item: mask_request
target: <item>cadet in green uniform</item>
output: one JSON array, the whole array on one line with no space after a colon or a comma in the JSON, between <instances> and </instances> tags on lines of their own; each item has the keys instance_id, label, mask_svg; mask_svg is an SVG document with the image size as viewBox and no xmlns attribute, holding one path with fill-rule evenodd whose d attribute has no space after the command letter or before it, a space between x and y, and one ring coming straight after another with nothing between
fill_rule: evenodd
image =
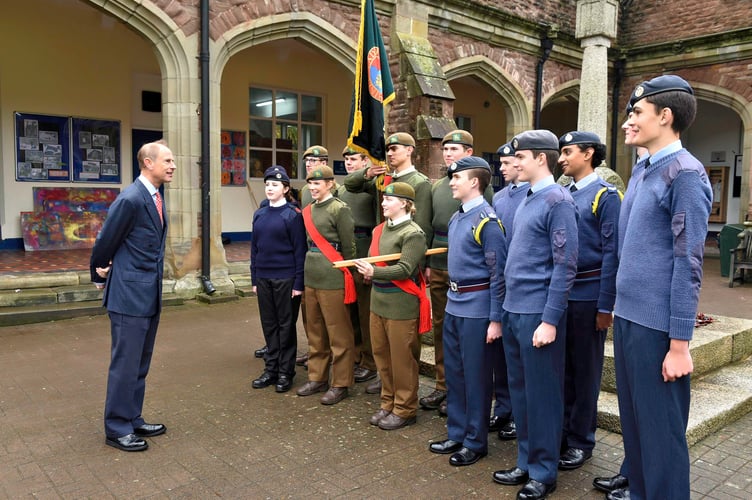
<instances>
[{"instance_id":1,"label":"cadet in green uniform","mask_svg":"<svg viewBox=\"0 0 752 500\"><path fill-rule=\"evenodd\" d=\"M357 302L351 310L351 315L355 337L355 354L357 366L354 371L354 380L358 383L374 379L377 374L371 346L369 323L370 319L370 300L371 288L370 281L366 279L359 273L354 273L357 295ZM355 226L356 258L366 257L371 243L371 236L375 222L375 209L374 196L367 192L353 193L346 190L344 186L340 186L337 190L336 196L347 203L351 210ZM349 174L365 169L369 163L368 157L350 148L345 148L343 154L346 169Z\"/></svg>"}]
</instances>

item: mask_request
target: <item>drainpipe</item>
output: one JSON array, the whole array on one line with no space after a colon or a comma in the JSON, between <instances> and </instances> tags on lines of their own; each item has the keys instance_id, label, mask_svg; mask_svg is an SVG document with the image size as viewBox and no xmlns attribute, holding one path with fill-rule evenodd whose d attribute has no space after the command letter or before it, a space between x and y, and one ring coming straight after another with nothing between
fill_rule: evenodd
<instances>
[{"instance_id":1,"label":"drainpipe","mask_svg":"<svg viewBox=\"0 0 752 500\"><path fill-rule=\"evenodd\" d=\"M543 66L549 57L555 42L545 33L541 38L541 47L542 53L540 58L539 58L536 70L536 88L535 105L534 128L539 130L540 126L540 118L542 103Z\"/></svg>"},{"instance_id":2,"label":"drainpipe","mask_svg":"<svg viewBox=\"0 0 752 500\"><path fill-rule=\"evenodd\" d=\"M200 9L200 52L199 56L200 64L201 94L200 114L201 120L201 157L200 162L201 184L201 238L202 246L201 250L202 266L200 278L203 286L204 292L210 295L217 291L211 283L210 254L210 136L209 78L209 0L201 0Z\"/></svg>"},{"instance_id":3,"label":"drainpipe","mask_svg":"<svg viewBox=\"0 0 752 500\"><path fill-rule=\"evenodd\" d=\"M614 80L612 94L612 102L611 145L609 167L615 170L617 152L616 143L616 139L618 135L621 123L621 112L619 108L620 92L620 87L622 83L625 67L625 59L621 58L615 61L614 66Z\"/></svg>"}]
</instances>

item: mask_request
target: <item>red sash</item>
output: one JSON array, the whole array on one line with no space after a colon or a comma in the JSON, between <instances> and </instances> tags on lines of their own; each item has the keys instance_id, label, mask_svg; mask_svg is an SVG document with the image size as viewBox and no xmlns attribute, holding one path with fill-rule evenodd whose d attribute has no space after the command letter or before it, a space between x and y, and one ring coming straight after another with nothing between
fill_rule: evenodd
<instances>
[{"instance_id":1,"label":"red sash","mask_svg":"<svg viewBox=\"0 0 752 500\"><path fill-rule=\"evenodd\" d=\"M302 211L305 227L316 246L327 259L332 263L336 261L344 260L343 256L323 237L316 227L312 219L311 212L311 206L309 203ZM344 304L350 304L356 302L357 298L355 283L350 270L346 267L341 269L344 276Z\"/></svg>"},{"instance_id":2,"label":"red sash","mask_svg":"<svg viewBox=\"0 0 752 500\"><path fill-rule=\"evenodd\" d=\"M416 296L419 300L419 326L418 330L421 335L430 331L432 327L431 307L426 292L426 285L423 273L419 270L418 274L420 286L410 279L392 280L392 283L406 293ZM380 255L379 248L379 244L385 223L381 223L373 229L372 238L372 242L369 251L371 257ZM386 262L378 262L374 265L382 267L387 266Z\"/></svg>"}]
</instances>

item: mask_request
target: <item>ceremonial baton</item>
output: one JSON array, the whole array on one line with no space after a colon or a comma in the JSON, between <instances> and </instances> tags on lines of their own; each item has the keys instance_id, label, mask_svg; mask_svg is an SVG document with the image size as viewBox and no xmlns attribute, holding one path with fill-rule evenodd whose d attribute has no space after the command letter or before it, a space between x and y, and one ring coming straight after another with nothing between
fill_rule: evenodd
<instances>
[{"instance_id":1,"label":"ceremonial baton","mask_svg":"<svg viewBox=\"0 0 752 500\"><path fill-rule=\"evenodd\" d=\"M366 257L359 259L353 259L333 262L333 268L339 268L355 266L356 260L361 260L370 263L384 262L398 260L401 258L402 253L395 253L391 254L388 254L370 257ZM427 256L445 253L449 250L446 248L436 248L427 250L425 254Z\"/></svg>"}]
</instances>

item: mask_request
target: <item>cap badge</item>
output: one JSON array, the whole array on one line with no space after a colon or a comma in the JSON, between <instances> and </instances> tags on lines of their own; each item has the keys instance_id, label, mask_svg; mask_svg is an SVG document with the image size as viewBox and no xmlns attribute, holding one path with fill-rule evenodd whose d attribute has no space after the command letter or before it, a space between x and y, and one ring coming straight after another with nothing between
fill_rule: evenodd
<instances>
[{"instance_id":1,"label":"cap badge","mask_svg":"<svg viewBox=\"0 0 752 500\"><path fill-rule=\"evenodd\" d=\"M454 133L452 136L452 140L456 141L460 141L462 138L460 133Z\"/></svg>"},{"instance_id":2,"label":"cap badge","mask_svg":"<svg viewBox=\"0 0 752 500\"><path fill-rule=\"evenodd\" d=\"M504 154L507 155L511 152L511 148L510 150L509 146L505 146L502 151L503 151Z\"/></svg>"},{"instance_id":3,"label":"cap badge","mask_svg":"<svg viewBox=\"0 0 752 500\"><path fill-rule=\"evenodd\" d=\"M276 173L275 177L278 179L281 179L282 175L280 173Z\"/></svg>"},{"instance_id":4,"label":"cap badge","mask_svg":"<svg viewBox=\"0 0 752 500\"><path fill-rule=\"evenodd\" d=\"M644 91L644 87L641 85L635 89L634 94L636 97L640 97L643 95Z\"/></svg>"},{"instance_id":5,"label":"cap badge","mask_svg":"<svg viewBox=\"0 0 752 500\"><path fill-rule=\"evenodd\" d=\"M517 149L518 145L518 140L516 137L514 140L513 138L512 147L516 149Z\"/></svg>"},{"instance_id":6,"label":"cap badge","mask_svg":"<svg viewBox=\"0 0 752 500\"><path fill-rule=\"evenodd\" d=\"M456 170L457 166L456 162L454 162L449 166L449 170L452 171Z\"/></svg>"},{"instance_id":7,"label":"cap badge","mask_svg":"<svg viewBox=\"0 0 752 500\"><path fill-rule=\"evenodd\" d=\"M572 141L573 137L571 133L570 135L569 132L564 138L566 142Z\"/></svg>"}]
</instances>

